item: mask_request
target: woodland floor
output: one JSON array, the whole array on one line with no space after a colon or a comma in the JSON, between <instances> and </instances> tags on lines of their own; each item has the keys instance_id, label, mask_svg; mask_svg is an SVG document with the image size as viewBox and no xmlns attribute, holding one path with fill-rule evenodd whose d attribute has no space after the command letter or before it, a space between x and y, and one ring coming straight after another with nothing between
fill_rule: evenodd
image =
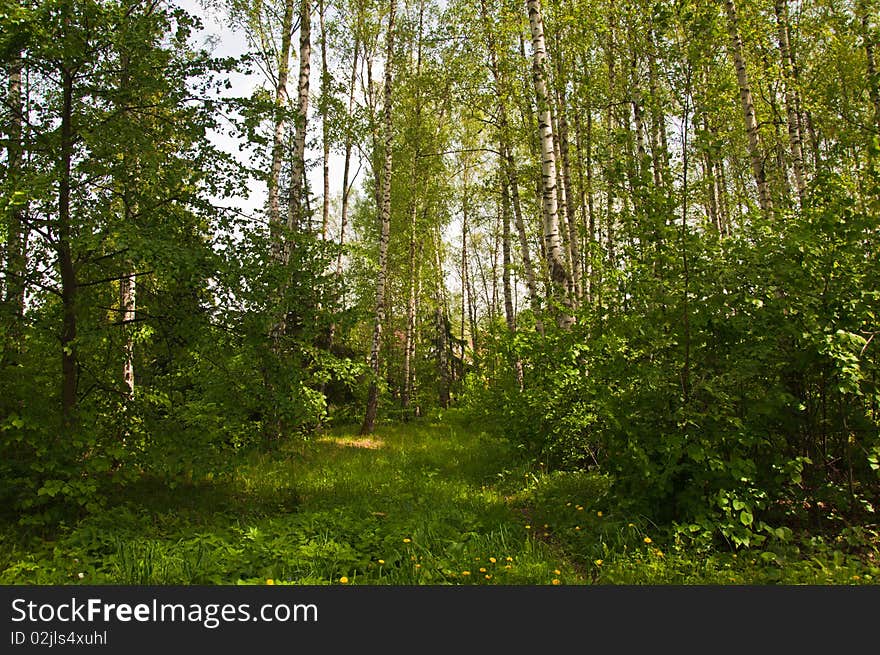
<instances>
[{"instance_id":1,"label":"woodland floor","mask_svg":"<svg viewBox=\"0 0 880 655\"><path fill-rule=\"evenodd\" d=\"M773 550L732 552L676 543L663 526L654 526L644 517L627 513L606 477L594 474L547 474L530 464L508 443L492 437L451 412L444 417L380 427L370 438L359 437L354 428L335 428L304 443L291 443L274 452L243 454L229 475L175 486L147 480L124 488L108 509L48 532L31 530L12 523L0 528L0 583L11 584L495 584L522 585L581 584L875 584L880 577L877 552L813 539Z\"/></svg>"}]
</instances>

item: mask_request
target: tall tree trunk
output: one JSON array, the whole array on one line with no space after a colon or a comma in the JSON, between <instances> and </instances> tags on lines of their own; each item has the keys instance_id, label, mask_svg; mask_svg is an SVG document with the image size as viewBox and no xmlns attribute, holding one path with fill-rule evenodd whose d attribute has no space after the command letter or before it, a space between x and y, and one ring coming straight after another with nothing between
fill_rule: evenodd
<instances>
[{"instance_id":1,"label":"tall tree trunk","mask_svg":"<svg viewBox=\"0 0 880 655\"><path fill-rule=\"evenodd\" d=\"M439 233L439 229L435 228L433 233L436 276L436 293L435 300L436 304L435 319L437 334L437 360L440 379L439 398L440 406L445 409L450 405L450 384L449 345L448 339L449 329L448 306L442 262L441 247L442 242Z\"/></svg>"},{"instance_id":2,"label":"tall tree trunk","mask_svg":"<svg viewBox=\"0 0 880 655\"><path fill-rule=\"evenodd\" d=\"M618 158L618 151L615 134L616 122L614 113L617 82L616 75L616 41L617 23L612 4L612 11L609 16L608 35L606 55L608 94L606 106L605 123L606 139L608 143L608 153L604 167L606 187L605 200L605 227L604 232L605 244L605 252L607 256L607 269L610 273L616 269L615 210L617 178L616 165ZM603 280L599 279L600 294L603 287ZM601 309L601 295L599 303Z\"/></svg>"},{"instance_id":3,"label":"tall tree trunk","mask_svg":"<svg viewBox=\"0 0 880 655\"><path fill-rule=\"evenodd\" d=\"M731 41L731 53L733 58L739 89L745 125L748 138L748 149L753 175L757 188L759 205L763 213L769 217L773 210L769 186L767 181L763 157L761 151L759 131L749 79L742 40L740 35L737 11L733 0L725 0L729 36Z\"/></svg>"},{"instance_id":4,"label":"tall tree trunk","mask_svg":"<svg viewBox=\"0 0 880 655\"><path fill-rule=\"evenodd\" d=\"M688 199L689 145L688 140L690 116L692 70L688 64L685 73L685 90L681 123L682 163L683 172L682 179L682 209L680 233L682 266L683 273L682 316L684 354L684 359L681 372L681 382L683 401L685 405L689 404L691 384L691 335L689 299L690 293L690 269L687 245L687 220L689 197Z\"/></svg>"},{"instance_id":5,"label":"tall tree trunk","mask_svg":"<svg viewBox=\"0 0 880 655\"><path fill-rule=\"evenodd\" d=\"M283 257L283 237L280 230L282 224L280 203L281 171L283 162L286 125L285 115L289 101L287 86L288 84L291 42L293 27L294 0L286 0L282 22L282 35L281 46L278 56L278 75L275 88L274 107L275 112L270 173L268 183L267 196L270 230L272 234L272 253L275 260L280 261Z\"/></svg>"},{"instance_id":6,"label":"tall tree trunk","mask_svg":"<svg viewBox=\"0 0 880 655\"><path fill-rule=\"evenodd\" d=\"M123 358L123 367L122 374L123 384L129 397L133 397L135 390L134 345L131 326L134 322L136 315L136 280L134 276L132 263L128 261L128 274L122 277L120 281L120 315L124 333ZM127 208L127 213L131 213Z\"/></svg>"},{"instance_id":7,"label":"tall tree trunk","mask_svg":"<svg viewBox=\"0 0 880 655\"><path fill-rule=\"evenodd\" d=\"M561 178L564 200L568 240L567 241L570 261L572 302L574 306L578 306L583 295L582 271L580 247L580 237L577 219L577 211L571 173L569 129L566 113L567 103L565 68L561 54L556 59L556 79L559 137L558 141L561 164Z\"/></svg>"},{"instance_id":8,"label":"tall tree trunk","mask_svg":"<svg viewBox=\"0 0 880 655\"><path fill-rule=\"evenodd\" d=\"M26 268L27 235L24 205L17 202L10 209L8 214L9 226L6 246L4 303L8 308L12 320L7 333L7 342L0 358L4 365L14 360L21 347L20 339L24 308ZM23 115L24 107L22 89L22 73L23 69L21 53L15 53L7 66L8 76L7 99L9 119L7 130L7 182L11 194L17 190L21 178L23 159Z\"/></svg>"},{"instance_id":9,"label":"tall tree trunk","mask_svg":"<svg viewBox=\"0 0 880 655\"><path fill-rule=\"evenodd\" d=\"M722 234L723 230L722 228L719 207L718 186L715 174L715 163L711 143L703 149L703 162L706 196L706 208L710 223L715 229L718 234ZM706 135L711 135L707 113L702 113L703 130Z\"/></svg>"},{"instance_id":10,"label":"tall tree trunk","mask_svg":"<svg viewBox=\"0 0 880 655\"><path fill-rule=\"evenodd\" d=\"M300 24L299 75L295 121L294 145L292 162L287 225L289 230L303 229L304 212L303 203L305 192L305 148L309 99L310 64L311 54L311 0L301 0ZM289 254L291 244L287 244L286 252Z\"/></svg>"},{"instance_id":11,"label":"tall tree trunk","mask_svg":"<svg viewBox=\"0 0 880 655\"><path fill-rule=\"evenodd\" d=\"M500 204L502 229L502 284L505 322L510 333L515 334L517 330L515 311L513 301L513 292L510 279L512 266L511 249L511 235L510 224L511 216L510 197L508 181L502 177L501 186L501 200ZM519 389L523 391L524 383L523 364L519 357L514 357L514 368Z\"/></svg>"},{"instance_id":12,"label":"tall tree trunk","mask_svg":"<svg viewBox=\"0 0 880 655\"><path fill-rule=\"evenodd\" d=\"M384 79L384 159L380 211L381 229L379 247L376 300L373 332L370 355L370 364L372 379L369 390L364 421L361 430L361 434L369 434L373 431L378 410L379 391L378 382L380 371L380 351L382 331L386 310L386 292L388 243L390 236L393 128L392 115L392 93L394 54L394 40L396 0L389 0L389 4Z\"/></svg>"},{"instance_id":13,"label":"tall tree trunk","mask_svg":"<svg viewBox=\"0 0 880 655\"><path fill-rule=\"evenodd\" d=\"M802 141L795 92L795 84L789 34L788 0L774 0L774 7L777 23L777 35L783 76L787 123L793 170L794 174L799 206L803 206L805 198L806 188L803 159Z\"/></svg>"},{"instance_id":14,"label":"tall tree trunk","mask_svg":"<svg viewBox=\"0 0 880 655\"><path fill-rule=\"evenodd\" d=\"M409 246L409 281L405 338L404 367L403 373L404 385L401 400L405 418L409 418L409 410L413 385L412 367L415 354L415 342L417 299L416 287L419 270L417 259L417 227L418 205L416 172L421 154L420 134L421 126L421 76L424 0L419 2L419 18L416 51L415 82L415 142L413 146L413 158L410 179L410 223Z\"/></svg>"},{"instance_id":15,"label":"tall tree trunk","mask_svg":"<svg viewBox=\"0 0 880 655\"><path fill-rule=\"evenodd\" d=\"M468 244L467 240L468 226L468 205L469 207L467 169L465 169L464 180L464 189L462 203L462 230L461 239L460 262L461 296L461 319L460 328L461 356L463 362L466 354L465 328L469 321L469 314L467 310L467 295L469 291L468 268Z\"/></svg>"},{"instance_id":16,"label":"tall tree trunk","mask_svg":"<svg viewBox=\"0 0 880 655\"><path fill-rule=\"evenodd\" d=\"M323 189L321 235L323 240L328 240L330 204L330 155L329 112L326 107L328 98L330 94L330 74L328 69L327 48L327 33L325 23L325 5L324 0L319 0L319 18L321 49L321 88L322 102L326 105L322 115L322 169Z\"/></svg>"},{"instance_id":17,"label":"tall tree trunk","mask_svg":"<svg viewBox=\"0 0 880 655\"><path fill-rule=\"evenodd\" d=\"M68 434L73 430L76 420L78 372L77 355L77 316L78 282L72 251L71 182L74 132L72 123L73 99L73 73L66 67L61 68L62 93L62 105L60 131L58 214L56 247L61 283L62 318L61 347L62 382L61 388L62 428Z\"/></svg>"},{"instance_id":18,"label":"tall tree trunk","mask_svg":"<svg viewBox=\"0 0 880 655\"><path fill-rule=\"evenodd\" d=\"M649 50L648 61L648 72L649 92L651 108L651 139L652 163L655 187L664 189L667 194L671 196L672 184L672 179L669 161L669 152L666 134L666 117L657 82L657 64L658 56L653 29L648 28L647 34Z\"/></svg>"},{"instance_id":19,"label":"tall tree trunk","mask_svg":"<svg viewBox=\"0 0 880 655\"><path fill-rule=\"evenodd\" d=\"M351 159L353 144L351 130L347 128L345 138L340 219L339 252L337 259L337 276L342 276L343 260L343 249L345 242L351 187L349 183ZM355 101L359 46L359 29L354 36L352 65L350 79L348 106L348 117L351 118L353 114Z\"/></svg>"},{"instance_id":20,"label":"tall tree trunk","mask_svg":"<svg viewBox=\"0 0 880 655\"><path fill-rule=\"evenodd\" d=\"M586 110L586 136L582 135L582 123L579 110L575 112L576 150L578 165L579 186L581 195L581 205L585 214L585 249L586 253L584 266L585 272L584 278L585 296L588 303L592 304L595 292L595 211L593 189L592 156L592 109L588 106Z\"/></svg>"},{"instance_id":21,"label":"tall tree trunk","mask_svg":"<svg viewBox=\"0 0 880 655\"><path fill-rule=\"evenodd\" d=\"M539 115L539 134L541 143L542 163L542 192L545 252L552 286L552 297L561 305L556 318L558 325L564 329L570 329L574 322L574 317L571 312L571 303L567 291L571 286L571 276L566 267L560 239L558 203L556 180L556 160L554 151L551 109L547 89L547 71L548 67L542 15L539 0L527 0L527 6L532 39L533 55L533 78Z\"/></svg>"}]
</instances>

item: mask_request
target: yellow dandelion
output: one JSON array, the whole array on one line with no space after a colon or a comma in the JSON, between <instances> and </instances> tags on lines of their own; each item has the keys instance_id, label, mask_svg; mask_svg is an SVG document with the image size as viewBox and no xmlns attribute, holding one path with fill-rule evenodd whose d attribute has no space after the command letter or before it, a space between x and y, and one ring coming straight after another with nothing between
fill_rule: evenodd
<instances>
[{"instance_id":1,"label":"yellow dandelion","mask_svg":"<svg viewBox=\"0 0 880 655\"><path fill-rule=\"evenodd\" d=\"M513 561L513 558L511 556L507 556L506 559L506 561L511 562Z\"/></svg>"},{"instance_id":2,"label":"yellow dandelion","mask_svg":"<svg viewBox=\"0 0 880 655\"><path fill-rule=\"evenodd\" d=\"M274 585L274 580L270 578L266 580L266 584L269 585Z\"/></svg>"},{"instance_id":3,"label":"yellow dandelion","mask_svg":"<svg viewBox=\"0 0 880 655\"><path fill-rule=\"evenodd\" d=\"M556 575L560 575L561 573L561 571L557 569L552 572Z\"/></svg>"},{"instance_id":4,"label":"yellow dandelion","mask_svg":"<svg viewBox=\"0 0 880 655\"><path fill-rule=\"evenodd\" d=\"M415 564L415 568L417 569L421 568L421 564Z\"/></svg>"},{"instance_id":5,"label":"yellow dandelion","mask_svg":"<svg viewBox=\"0 0 880 655\"><path fill-rule=\"evenodd\" d=\"M525 527L526 530L531 529L531 526L528 524L526 524Z\"/></svg>"},{"instance_id":6,"label":"yellow dandelion","mask_svg":"<svg viewBox=\"0 0 880 655\"><path fill-rule=\"evenodd\" d=\"M628 527L631 527L629 528L635 527L635 524L630 522L629 524L628 522Z\"/></svg>"},{"instance_id":7,"label":"yellow dandelion","mask_svg":"<svg viewBox=\"0 0 880 655\"><path fill-rule=\"evenodd\" d=\"M470 575L470 571L464 570L466 571L462 571L461 575L464 576L468 576Z\"/></svg>"},{"instance_id":8,"label":"yellow dandelion","mask_svg":"<svg viewBox=\"0 0 880 655\"><path fill-rule=\"evenodd\" d=\"M544 529L548 529L549 527L549 525L547 524L545 524L543 525Z\"/></svg>"},{"instance_id":9,"label":"yellow dandelion","mask_svg":"<svg viewBox=\"0 0 880 655\"><path fill-rule=\"evenodd\" d=\"M572 503L571 502L567 502L566 505L567 507L571 506Z\"/></svg>"},{"instance_id":10,"label":"yellow dandelion","mask_svg":"<svg viewBox=\"0 0 880 655\"><path fill-rule=\"evenodd\" d=\"M492 577L492 575L488 574L487 574L484 576L486 580L490 580Z\"/></svg>"},{"instance_id":11,"label":"yellow dandelion","mask_svg":"<svg viewBox=\"0 0 880 655\"><path fill-rule=\"evenodd\" d=\"M598 566L600 566L603 564L603 560L601 559L597 559L593 562Z\"/></svg>"},{"instance_id":12,"label":"yellow dandelion","mask_svg":"<svg viewBox=\"0 0 880 655\"><path fill-rule=\"evenodd\" d=\"M553 585L558 585L560 584L560 580L558 579L554 579L551 581Z\"/></svg>"},{"instance_id":13,"label":"yellow dandelion","mask_svg":"<svg viewBox=\"0 0 880 655\"><path fill-rule=\"evenodd\" d=\"M859 575L853 575L852 578L853 580L857 580L861 579L861 576Z\"/></svg>"},{"instance_id":14,"label":"yellow dandelion","mask_svg":"<svg viewBox=\"0 0 880 655\"><path fill-rule=\"evenodd\" d=\"M409 538L404 538L403 541L403 543L411 543L411 539Z\"/></svg>"},{"instance_id":15,"label":"yellow dandelion","mask_svg":"<svg viewBox=\"0 0 880 655\"><path fill-rule=\"evenodd\" d=\"M416 560L416 556L414 555L412 555L411 558L412 561L415 561Z\"/></svg>"},{"instance_id":16,"label":"yellow dandelion","mask_svg":"<svg viewBox=\"0 0 880 655\"><path fill-rule=\"evenodd\" d=\"M505 566L506 571L507 570L511 570L512 568L513 567L509 564Z\"/></svg>"},{"instance_id":17,"label":"yellow dandelion","mask_svg":"<svg viewBox=\"0 0 880 655\"><path fill-rule=\"evenodd\" d=\"M497 561L495 557L490 557L489 560L490 563L496 563Z\"/></svg>"},{"instance_id":18,"label":"yellow dandelion","mask_svg":"<svg viewBox=\"0 0 880 655\"><path fill-rule=\"evenodd\" d=\"M581 527L579 526L575 526L574 530L579 531L581 530Z\"/></svg>"},{"instance_id":19,"label":"yellow dandelion","mask_svg":"<svg viewBox=\"0 0 880 655\"><path fill-rule=\"evenodd\" d=\"M646 536L643 540L645 544L649 544L652 543L652 539L651 538Z\"/></svg>"},{"instance_id":20,"label":"yellow dandelion","mask_svg":"<svg viewBox=\"0 0 880 655\"><path fill-rule=\"evenodd\" d=\"M339 582L342 584L347 584L349 581L348 577L344 576L342 576L341 578L340 576Z\"/></svg>"},{"instance_id":21,"label":"yellow dandelion","mask_svg":"<svg viewBox=\"0 0 880 655\"><path fill-rule=\"evenodd\" d=\"M543 531L543 536L546 537L550 536L549 535L549 533L545 531L544 533Z\"/></svg>"},{"instance_id":22,"label":"yellow dandelion","mask_svg":"<svg viewBox=\"0 0 880 655\"><path fill-rule=\"evenodd\" d=\"M656 549L655 554L659 557L664 557L664 553L659 549Z\"/></svg>"},{"instance_id":23,"label":"yellow dandelion","mask_svg":"<svg viewBox=\"0 0 880 655\"><path fill-rule=\"evenodd\" d=\"M379 559L378 562L380 565L384 565L385 563L386 562L382 559Z\"/></svg>"},{"instance_id":24,"label":"yellow dandelion","mask_svg":"<svg viewBox=\"0 0 880 655\"><path fill-rule=\"evenodd\" d=\"M603 512L601 511L597 511L597 517L601 517L600 518L603 516Z\"/></svg>"},{"instance_id":25,"label":"yellow dandelion","mask_svg":"<svg viewBox=\"0 0 880 655\"><path fill-rule=\"evenodd\" d=\"M583 506L578 505L577 507L576 505L576 510L579 511L583 511Z\"/></svg>"},{"instance_id":26,"label":"yellow dandelion","mask_svg":"<svg viewBox=\"0 0 880 655\"><path fill-rule=\"evenodd\" d=\"M480 567L479 570L482 573L486 573L486 569L484 567Z\"/></svg>"}]
</instances>

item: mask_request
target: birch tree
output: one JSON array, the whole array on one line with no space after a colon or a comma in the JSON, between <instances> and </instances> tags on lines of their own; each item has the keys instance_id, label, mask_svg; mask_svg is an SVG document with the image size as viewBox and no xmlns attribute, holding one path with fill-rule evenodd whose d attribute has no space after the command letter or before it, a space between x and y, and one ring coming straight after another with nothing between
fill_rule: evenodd
<instances>
[{"instance_id":1,"label":"birch tree","mask_svg":"<svg viewBox=\"0 0 880 655\"><path fill-rule=\"evenodd\" d=\"M369 388L365 415L360 434L369 434L373 431L378 411L379 394L380 354L382 331L386 313L386 289L388 269L388 246L390 237L391 215L391 182L393 158L393 116L392 111L393 89L394 45L396 0L389 0L388 9L385 55L383 125L384 133L383 172L381 182L381 204L379 208L380 230L378 268L376 280L376 297L373 328L369 357L369 362L372 378Z\"/></svg>"},{"instance_id":2,"label":"birch tree","mask_svg":"<svg viewBox=\"0 0 880 655\"><path fill-rule=\"evenodd\" d=\"M542 198L545 256L553 289L553 298L562 306L556 318L559 327L569 329L575 320L571 312L572 303L568 294L572 286L571 275L567 267L560 237L556 161L554 145L553 124L547 80L549 68L541 9L539 0L528 0L527 5L532 41L532 72L538 112L538 123L542 161Z\"/></svg>"}]
</instances>

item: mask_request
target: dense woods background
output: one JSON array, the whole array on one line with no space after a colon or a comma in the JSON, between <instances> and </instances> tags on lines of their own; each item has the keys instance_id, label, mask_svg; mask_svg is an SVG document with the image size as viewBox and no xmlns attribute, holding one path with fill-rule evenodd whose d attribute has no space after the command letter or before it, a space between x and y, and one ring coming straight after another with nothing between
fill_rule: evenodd
<instances>
[{"instance_id":1,"label":"dense woods background","mask_svg":"<svg viewBox=\"0 0 880 655\"><path fill-rule=\"evenodd\" d=\"M206 8L245 35L251 50L241 58L217 58L198 44L199 17L163 0L1 1L2 75L0 397L0 503L22 524L49 525L101 509L117 490L145 477L177 482L224 475L236 450L273 449L334 424L357 422L363 433L457 405L549 471L600 471L638 512L690 539L739 547L790 539L793 530L859 529L871 524L880 495L880 256L880 7L876 1L508 0L218 0ZM242 72L261 80L252 96L237 97L229 79ZM255 187L267 193L259 211L243 211L238 201ZM240 140L248 158L218 148L217 133Z\"/></svg>"}]
</instances>

